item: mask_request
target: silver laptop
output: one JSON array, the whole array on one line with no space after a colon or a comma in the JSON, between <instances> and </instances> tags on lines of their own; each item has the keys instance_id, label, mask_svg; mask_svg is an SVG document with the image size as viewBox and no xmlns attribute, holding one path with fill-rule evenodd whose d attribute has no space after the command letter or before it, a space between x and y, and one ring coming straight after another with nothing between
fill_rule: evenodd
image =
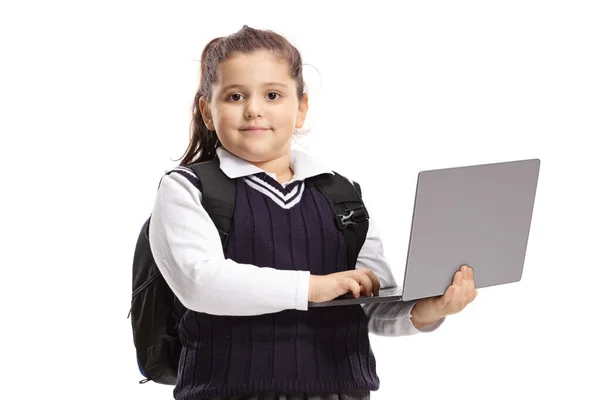
<instances>
[{"instance_id":1,"label":"silver laptop","mask_svg":"<svg viewBox=\"0 0 600 400\"><path fill-rule=\"evenodd\" d=\"M356 299L349 293L327 302L309 303L309 307L320 307L392 301L409 301L429 297L443 295L461 266L466 264L473 268L476 289L520 281L522 275L534 205L540 165L540 159L523 160L423 171L418 174L415 200L403 286L380 289L379 296L362 296Z\"/></svg>"}]
</instances>

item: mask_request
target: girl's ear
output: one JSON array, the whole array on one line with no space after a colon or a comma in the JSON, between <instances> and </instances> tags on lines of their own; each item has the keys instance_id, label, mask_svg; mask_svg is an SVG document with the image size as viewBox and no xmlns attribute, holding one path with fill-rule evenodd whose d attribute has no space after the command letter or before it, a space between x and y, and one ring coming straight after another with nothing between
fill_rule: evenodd
<instances>
[{"instance_id":1,"label":"girl's ear","mask_svg":"<svg viewBox=\"0 0 600 400\"><path fill-rule=\"evenodd\" d=\"M303 98L300 100L298 110L295 127L298 129L303 127L306 117L309 106L308 105L308 95L304 94Z\"/></svg>"},{"instance_id":2,"label":"girl's ear","mask_svg":"<svg viewBox=\"0 0 600 400\"><path fill-rule=\"evenodd\" d=\"M199 101L199 105L200 111L202 115L203 120L206 126L209 130L214 131L214 124L210 111L210 106L206 99L202 96Z\"/></svg>"}]
</instances>

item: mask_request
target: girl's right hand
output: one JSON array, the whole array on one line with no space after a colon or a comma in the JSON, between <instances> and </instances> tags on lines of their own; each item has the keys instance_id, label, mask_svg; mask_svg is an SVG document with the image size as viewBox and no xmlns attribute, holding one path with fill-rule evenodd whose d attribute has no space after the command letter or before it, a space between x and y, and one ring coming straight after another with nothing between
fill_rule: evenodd
<instances>
[{"instance_id":1,"label":"girl's right hand","mask_svg":"<svg viewBox=\"0 0 600 400\"><path fill-rule=\"evenodd\" d=\"M378 295L380 287L380 282L377 276L369 268L359 268L326 275L311 275L310 277L308 301L317 303L332 300L351 291L354 297L358 298L361 293L367 296Z\"/></svg>"}]
</instances>

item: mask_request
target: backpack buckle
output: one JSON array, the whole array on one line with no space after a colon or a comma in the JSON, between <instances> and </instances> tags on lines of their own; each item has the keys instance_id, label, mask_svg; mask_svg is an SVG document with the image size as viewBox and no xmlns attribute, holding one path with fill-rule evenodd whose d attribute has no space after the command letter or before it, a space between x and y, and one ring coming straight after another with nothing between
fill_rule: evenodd
<instances>
[{"instance_id":1,"label":"backpack buckle","mask_svg":"<svg viewBox=\"0 0 600 400\"><path fill-rule=\"evenodd\" d=\"M364 206L360 206L359 208L351 210L346 210L345 213L337 214L335 219L336 225L340 230L342 230L348 227L354 228L358 224L367 220L368 219L368 215Z\"/></svg>"}]
</instances>

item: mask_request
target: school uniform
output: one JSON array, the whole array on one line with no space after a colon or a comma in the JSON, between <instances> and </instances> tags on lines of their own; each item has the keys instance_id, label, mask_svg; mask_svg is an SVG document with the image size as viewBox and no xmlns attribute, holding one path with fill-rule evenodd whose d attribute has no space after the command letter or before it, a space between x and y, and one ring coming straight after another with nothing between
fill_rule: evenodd
<instances>
[{"instance_id":1,"label":"school uniform","mask_svg":"<svg viewBox=\"0 0 600 400\"><path fill-rule=\"evenodd\" d=\"M291 158L292 180L281 185L274 176L220 148L217 153L222 171L236 183L236 202L227 250L224 256L218 231L202 205L200 185L192 171L182 166L164 176L158 191L149 229L151 249L158 267L173 291L188 310L182 319L179 330L183 347L174 394L176 400L229 399L281 400L302 399L356 400L369 398L369 392L379 388L375 359L371 349L368 332L389 337L436 330L443 320L419 330L412 325L409 316L415 301L308 309L309 274L324 275L349 269L343 234L335 226L328 201L305 179L332 171L305 152L293 148ZM375 224L371 218L366 240L358 256L356 267L370 267L380 279L382 288L396 285Z\"/></svg>"}]
</instances>

